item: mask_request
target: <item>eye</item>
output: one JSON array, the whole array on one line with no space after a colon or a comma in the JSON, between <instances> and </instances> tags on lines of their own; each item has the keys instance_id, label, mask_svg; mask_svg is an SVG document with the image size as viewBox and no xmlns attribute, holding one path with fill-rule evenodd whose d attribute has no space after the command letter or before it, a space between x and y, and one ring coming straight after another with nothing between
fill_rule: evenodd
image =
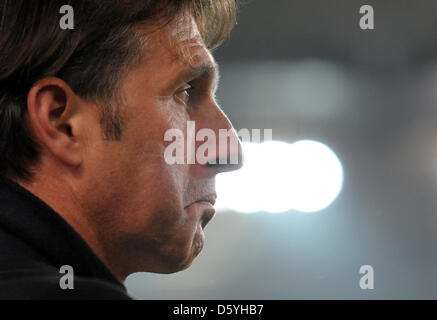
<instances>
[{"instance_id":1,"label":"eye","mask_svg":"<svg viewBox=\"0 0 437 320\"><path fill-rule=\"evenodd\" d=\"M190 86L183 89L183 90L176 93L176 97L178 97L184 104L188 104L190 97L190 93L192 89L192 87Z\"/></svg>"}]
</instances>

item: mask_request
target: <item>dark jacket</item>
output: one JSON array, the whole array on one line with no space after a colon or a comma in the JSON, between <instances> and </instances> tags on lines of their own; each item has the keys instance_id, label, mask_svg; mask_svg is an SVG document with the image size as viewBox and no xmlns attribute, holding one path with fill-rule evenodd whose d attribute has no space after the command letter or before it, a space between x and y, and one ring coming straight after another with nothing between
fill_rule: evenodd
<instances>
[{"instance_id":1,"label":"dark jacket","mask_svg":"<svg viewBox=\"0 0 437 320\"><path fill-rule=\"evenodd\" d=\"M130 299L123 284L119 281L97 256L83 239L64 219L46 204L27 190L7 178L0 176L0 299ZM64 282L65 274L60 272L61 266L71 266L74 273L73 283L74 289L61 289L60 282Z\"/></svg>"}]
</instances>

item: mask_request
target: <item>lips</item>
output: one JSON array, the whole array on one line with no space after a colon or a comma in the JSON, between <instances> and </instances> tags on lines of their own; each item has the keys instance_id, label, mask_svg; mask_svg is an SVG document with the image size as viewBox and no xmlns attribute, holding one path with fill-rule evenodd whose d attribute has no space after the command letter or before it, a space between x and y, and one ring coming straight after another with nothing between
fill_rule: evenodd
<instances>
[{"instance_id":1,"label":"lips","mask_svg":"<svg viewBox=\"0 0 437 320\"><path fill-rule=\"evenodd\" d=\"M211 221L215 214L215 209L211 210L213 211L207 211L203 214L201 222L202 228L203 229L205 229L206 225Z\"/></svg>"},{"instance_id":2,"label":"lips","mask_svg":"<svg viewBox=\"0 0 437 320\"><path fill-rule=\"evenodd\" d=\"M194 212L198 212L200 219L200 220L202 228L203 230L212 218L213 218L215 214L215 210L214 205L216 202L217 197L215 193L212 193L207 195L199 197L199 199L193 202L188 206L185 208L190 208Z\"/></svg>"}]
</instances>

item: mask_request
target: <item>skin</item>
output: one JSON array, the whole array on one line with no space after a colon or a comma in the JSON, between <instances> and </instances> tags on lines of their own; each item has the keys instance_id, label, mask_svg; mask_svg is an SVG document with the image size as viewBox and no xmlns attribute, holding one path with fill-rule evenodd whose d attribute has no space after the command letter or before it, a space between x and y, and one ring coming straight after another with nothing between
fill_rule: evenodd
<instances>
[{"instance_id":1,"label":"skin","mask_svg":"<svg viewBox=\"0 0 437 320\"><path fill-rule=\"evenodd\" d=\"M95 102L83 99L75 94L67 84L58 78L46 78L36 83L28 94L28 122L33 133L42 146L40 162L34 167L35 176L31 183L17 181L53 208L82 236L101 259L121 281L134 272L172 273L188 268L202 249L204 242L204 228L214 214L215 190L215 177L218 173L237 169L242 165L207 165L195 164L168 165L164 159L164 149L172 142L164 142L165 131L174 127L186 133L186 123L190 120L196 122L196 131L205 128L213 129L218 137L218 129L232 129L232 125L216 103L215 94L218 78L216 63L202 41L192 18L153 31L144 27L140 31L146 43L143 61L127 72L121 80L122 114L125 124L122 139L118 141L108 141L103 138L99 110ZM211 160L223 157L228 158L232 152L236 152L241 160L241 145L237 150L218 150L216 154L207 154ZM184 46L190 52L193 63L189 66L177 53L178 46ZM234 133L229 139L238 139ZM196 148L202 143L197 141Z\"/></svg>"}]
</instances>

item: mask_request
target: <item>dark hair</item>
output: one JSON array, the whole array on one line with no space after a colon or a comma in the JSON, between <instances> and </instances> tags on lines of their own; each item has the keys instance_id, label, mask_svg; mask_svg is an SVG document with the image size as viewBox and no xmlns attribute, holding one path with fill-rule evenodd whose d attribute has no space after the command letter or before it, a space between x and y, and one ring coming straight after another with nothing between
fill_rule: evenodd
<instances>
[{"instance_id":1,"label":"dark hair","mask_svg":"<svg viewBox=\"0 0 437 320\"><path fill-rule=\"evenodd\" d=\"M141 58L142 42L134 28L140 24L162 20L171 21L179 12L188 12L195 18L206 45L210 49L217 47L228 35L235 23L236 7L236 0L31 0L2 0L0 4L0 174L15 178L28 180L33 176L29 167L38 160L39 146L30 133L26 121L28 92L36 81L51 76L59 77L69 84L75 93L82 97L95 100L101 109L101 119L105 139L120 140L122 133L123 121L116 107L111 104L117 94L119 78ZM60 8L67 4L74 8L74 30L61 30L59 23L61 17Z\"/></svg>"}]
</instances>

